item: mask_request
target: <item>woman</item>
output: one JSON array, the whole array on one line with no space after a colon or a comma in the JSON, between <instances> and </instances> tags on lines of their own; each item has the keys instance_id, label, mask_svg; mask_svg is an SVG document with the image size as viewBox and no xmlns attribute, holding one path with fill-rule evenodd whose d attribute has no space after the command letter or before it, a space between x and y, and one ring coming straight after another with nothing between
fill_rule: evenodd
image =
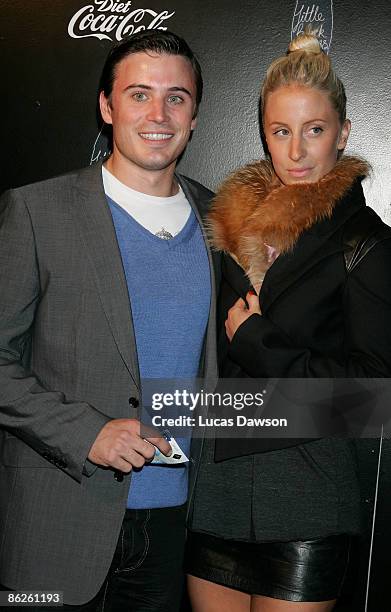
<instances>
[{"instance_id":1,"label":"woman","mask_svg":"<svg viewBox=\"0 0 391 612\"><path fill-rule=\"evenodd\" d=\"M230 176L217 194L210 217L214 246L232 256L225 260L220 312L226 328L220 340L221 376L309 378L390 377L391 345L391 232L365 204L361 183L369 168L363 160L343 156L351 125L345 114L346 99L344 89L315 37L304 33L291 42L287 55L274 61L268 70L261 92L262 125L270 160L253 163ZM187 568L193 612L278 612L291 611L326 612L333 609L346 573L351 537L360 530L359 499L355 462L350 440L327 438L304 442L297 440L267 440L252 454L215 463L215 444L206 442L192 504ZM349 273L346 268L347 236L352 234L359 217L364 228L375 220L382 236Z\"/></svg>"}]
</instances>

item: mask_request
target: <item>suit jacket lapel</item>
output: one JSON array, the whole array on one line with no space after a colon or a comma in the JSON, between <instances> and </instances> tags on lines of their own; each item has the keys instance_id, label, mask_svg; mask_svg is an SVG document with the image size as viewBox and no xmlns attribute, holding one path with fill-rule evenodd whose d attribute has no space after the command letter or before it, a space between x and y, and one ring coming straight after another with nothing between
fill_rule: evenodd
<instances>
[{"instance_id":1,"label":"suit jacket lapel","mask_svg":"<svg viewBox=\"0 0 391 612\"><path fill-rule=\"evenodd\" d=\"M196 185L180 175L175 176L181 186L199 222L204 238L207 251L210 269L211 291L211 302L206 337L203 354L201 359L200 372L204 378L206 387L214 387L218 376L217 365L216 332L216 297L217 291L216 286L220 285L220 254L211 251L208 239L206 235L203 223L209 207L210 198L202 195Z\"/></svg>"},{"instance_id":2,"label":"suit jacket lapel","mask_svg":"<svg viewBox=\"0 0 391 612\"><path fill-rule=\"evenodd\" d=\"M205 225L204 225L209 209L211 198L207 197L200 193L196 185L181 175L176 175L176 178L187 198L200 224L201 230L203 234L208 254L209 261L211 268L211 272L214 272L211 279L212 293L220 286L221 274L221 253L211 249L209 239L205 230Z\"/></svg>"},{"instance_id":3,"label":"suit jacket lapel","mask_svg":"<svg viewBox=\"0 0 391 612\"><path fill-rule=\"evenodd\" d=\"M89 257L97 288L114 340L126 366L137 387L141 386L140 382L135 337L131 313L131 308L121 256L111 215L103 188L101 173L101 164L97 164L80 172L75 188L75 193L73 211L76 221L76 226L80 232L81 241L85 243L86 251Z\"/></svg>"}]
</instances>

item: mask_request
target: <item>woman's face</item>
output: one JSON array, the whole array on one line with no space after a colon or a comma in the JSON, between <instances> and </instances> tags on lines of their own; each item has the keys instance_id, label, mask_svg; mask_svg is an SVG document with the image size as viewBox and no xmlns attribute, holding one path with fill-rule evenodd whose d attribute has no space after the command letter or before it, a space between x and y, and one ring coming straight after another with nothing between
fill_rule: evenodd
<instances>
[{"instance_id":1,"label":"woman's face","mask_svg":"<svg viewBox=\"0 0 391 612\"><path fill-rule=\"evenodd\" d=\"M305 182L316 182L329 172L334 166L337 160L338 152L345 148L350 129L350 121L346 119L342 126L338 115L329 98L328 93L317 89L296 84L282 86L267 95L263 119L265 136L275 172L283 184L287 185Z\"/></svg>"}]
</instances>

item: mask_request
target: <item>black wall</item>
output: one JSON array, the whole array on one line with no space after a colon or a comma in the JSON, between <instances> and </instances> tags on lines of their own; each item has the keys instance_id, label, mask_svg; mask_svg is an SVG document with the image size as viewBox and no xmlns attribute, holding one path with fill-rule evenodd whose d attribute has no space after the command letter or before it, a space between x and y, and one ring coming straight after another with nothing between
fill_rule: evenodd
<instances>
[{"instance_id":1,"label":"black wall","mask_svg":"<svg viewBox=\"0 0 391 612\"><path fill-rule=\"evenodd\" d=\"M101 138L95 143L100 130L96 117L96 91L102 63L116 36L124 35L118 28L107 34L111 39L85 36L104 33L80 28L82 18L89 14L95 18L103 15L122 28L125 19L129 35L133 27L150 26L152 21L183 35L197 53L203 67L206 94L201 106L198 126L180 165L181 171L213 188L234 168L262 155L257 123L257 101L261 80L270 61L285 50L298 20L297 15L304 4L302 15L319 20L312 23L322 26L323 40L346 87L348 98L348 113L353 125L348 151L366 157L373 165L373 177L364 183L368 202L391 224L390 116L391 106L390 60L391 4L388 0L369 1L345 0L321 0L318 4L289 0L264 1L260 0L135 0L123 4L121 14L114 11L115 0L0 0L1 114L1 167L0 190L49 177L90 163L91 158L104 155L107 142ZM391 533L388 518L390 514L391 446L386 441L381 472L372 575L368 609L377 612L388 609L386 597ZM374 476L376 472L378 443L369 441L361 443L358 453L362 469L363 508L368 536L374 498ZM364 597L368 537L358 556L362 567L360 577L351 579L357 602L349 608L356 611L362 609ZM69 34L68 27L74 15L85 7L84 11Z\"/></svg>"}]
</instances>

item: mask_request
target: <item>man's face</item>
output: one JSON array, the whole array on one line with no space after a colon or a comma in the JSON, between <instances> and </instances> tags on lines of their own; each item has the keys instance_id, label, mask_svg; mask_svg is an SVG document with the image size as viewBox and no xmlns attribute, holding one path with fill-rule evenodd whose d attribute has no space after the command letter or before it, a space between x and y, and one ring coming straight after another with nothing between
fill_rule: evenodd
<instances>
[{"instance_id":1,"label":"man's face","mask_svg":"<svg viewBox=\"0 0 391 612\"><path fill-rule=\"evenodd\" d=\"M159 171L175 165L177 159L184 149L196 124L194 116L196 95L195 77L190 62L181 56L140 52L128 56L117 65L111 97L107 99L102 92L100 98L100 105L102 116L105 122L113 125L113 159L127 172L133 170Z\"/></svg>"}]
</instances>

